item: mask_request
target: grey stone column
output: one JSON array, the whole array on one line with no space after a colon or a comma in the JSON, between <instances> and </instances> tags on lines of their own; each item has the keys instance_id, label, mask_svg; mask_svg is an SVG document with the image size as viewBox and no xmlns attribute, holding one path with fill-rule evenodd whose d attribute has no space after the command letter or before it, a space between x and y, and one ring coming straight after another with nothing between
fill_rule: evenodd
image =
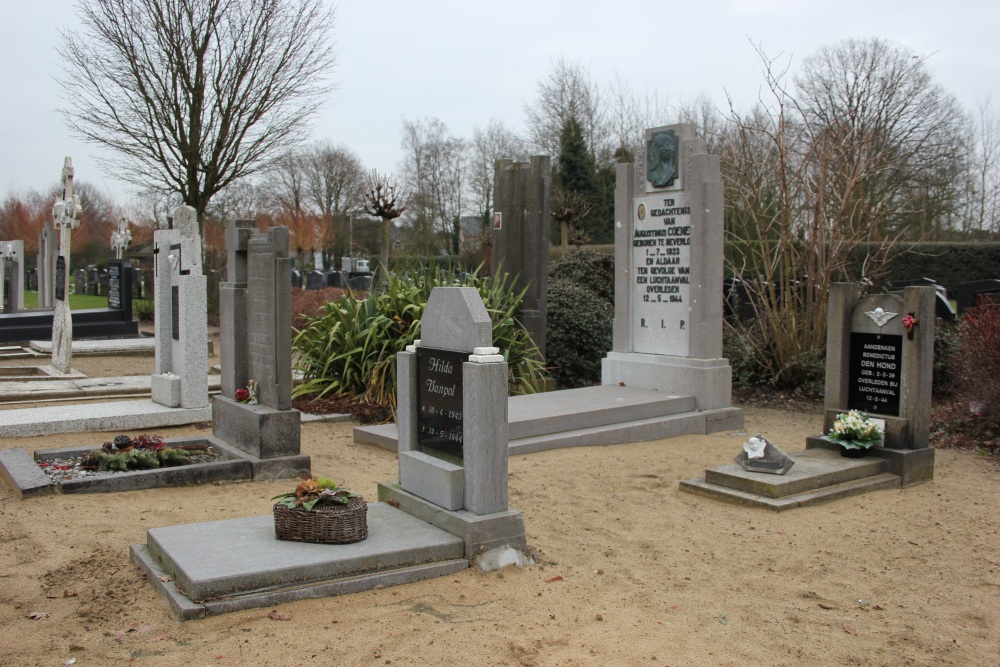
<instances>
[{"instance_id":1,"label":"grey stone column","mask_svg":"<svg viewBox=\"0 0 1000 667\"><path fill-rule=\"evenodd\" d=\"M419 451L420 447L418 443L417 386L417 364L416 345L406 347L406 351L397 353L397 397L396 418L398 437L397 452Z\"/></svg>"},{"instance_id":2,"label":"grey stone column","mask_svg":"<svg viewBox=\"0 0 1000 667\"><path fill-rule=\"evenodd\" d=\"M632 199L636 189L635 178L635 167L633 163L617 163L616 168L615 213L615 292L613 335L613 352L630 353L634 351L631 328L632 320L630 316L632 292L631 286L634 282L634 268L632 264L631 224L632 220Z\"/></svg>"},{"instance_id":3,"label":"grey stone column","mask_svg":"<svg viewBox=\"0 0 1000 667\"><path fill-rule=\"evenodd\" d=\"M475 354L463 365L464 383L463 408L463 439L465 443L463 462L465 477L465 509L474 514L483 515L508 511L508 432L507 395L508 366L499 354ZM495 347L490 352L498 352Z\"/></svg>"},{"instance_id":4,"label":"grey stone column","mask_svg":"<svg viewBox=\"0 0 1000 667\"><path fill-rule=\"evenodd\" d=\"M929 446L930 417L932 400L932 385L934 350L936 289L932 287L906 287L903 296L904 311L899 317L912 313L919 319L919 325L913 328L913 339L904 340L902 355L902 382L900 398L900 417L906 420L907 433L904 441L908 449L921 449Z\"/></svg>"},{"instance_id":5,"label":"grey stone column","mask_svg":"<svg viewBox=\"0 0 1000 667\"><path fill-rule=\"evenodd\" d=\"M828 432L836 416L831 416L831 411L843 410L848 402L849 388L848 384L852 314L859 298L858 285L844 283L833 283L830 288L827 311L828 315L826 348L825 397L824 402L825 406L824 433Z\"/></svg>"}]
</instances>

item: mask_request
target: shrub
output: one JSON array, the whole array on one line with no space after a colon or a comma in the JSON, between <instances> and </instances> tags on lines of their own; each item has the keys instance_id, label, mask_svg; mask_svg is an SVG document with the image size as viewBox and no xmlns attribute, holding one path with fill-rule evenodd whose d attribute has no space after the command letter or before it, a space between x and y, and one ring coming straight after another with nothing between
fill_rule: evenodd
<instances>
[{"instance_id":1,"label":"shrub","mask_svg":"<svg viewBox=\"0 0 1000 667\"><path fill-rule=\"evenodd\" d=\"M549 274L550 281L560 279L568 280L582 286L586 286L593 291L595 295L610 305L614 306L614 253L610 252L587 249L583 249L564 254L550 265Z\"/></svg>"},{"instance_id":2,"label":"shrub","mask_svg":"<svg viewBox=\"0 0 1000 667\"><path fill-rule=\"evenodd\" d=\"M141 322L153 322L155 313L155 301L150 297L149 299L135 299L132 301L133 315Z\"/></svg>"},{"instance_id":3,"label":"shrub","mask_svg":"<svg viewBox=\"0 0 1000 667\"><path fill-rule=\"evenodd\" d=\"M550 373L560 388L569 388L587 386L599 383L601 379L601 359L611 349L614 312L613 305L598 297L595 292L569 279L561 278L549 282L546 351Z\"/></svg>"},{"instance_id":4,"label":"shrub","mask_svg":"<svg viewBox=\"0 0 1000 667\"><path fill-rule=\"evenodd\" d=\"M980 300L979 304L970 310L961 323L959 331L959 353L954 356L953 369L957 396L975 407L972 413L995 425L1000 424L1000 304L989 300Z\"/></svg>"},{"instance_id":5,"label":"shrub","mask_svg":"<svg viewBox=\"0 0 1000 667\"><path fill-rule=\"evenodd\" d=\"M396 354L419 337L420 322L431 288L439 286L471 286L478 290L493 322L493 344L501 349L509 366L509 388L512 393L530 393L536 391L540 383L541 364L537 348L516 318L522 302L523 292L515 293L505 278L488 278L475 273L460 278L455 274L439 269L433 269L422 274L398 276L391 275L384 289L361 299L348 292L324 307L321 315L306 318L306 324L296 335L293 345L296 356L296 367L304 374L304 381L292 391L295 397L345 398L395 409Z\"/></svg>"},{"instance_id":6,"label":"shrub","mask_svg":"<svg viewBox=\"0 0 1000 667\"><path fill-rule=\"evenodd\" d=\"M327 303L335 301L345 293L344 289L332 287L318 290L307 290L293 287L291 291L292 317L292 327L296 330L300 330L305 327L310 318L315 318L321 315L323 310Z\"/></svg>"}]
</instances>

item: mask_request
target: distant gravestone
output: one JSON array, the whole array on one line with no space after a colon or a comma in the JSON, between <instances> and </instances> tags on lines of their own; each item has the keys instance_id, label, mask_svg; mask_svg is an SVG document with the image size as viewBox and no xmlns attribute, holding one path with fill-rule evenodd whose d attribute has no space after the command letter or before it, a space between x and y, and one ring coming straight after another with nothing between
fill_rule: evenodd
<instances>
[{"instance_id":1,"label":"distant gravestone","mask_svg":"<svg viewBox=\"0 0 1000 667\"><path fill-rule=\"evenodd\" d=\"M289 457L298 467L289 474L300 474L303 460L308 474L308 458L300 455L300 413L291 406L291 264L289 254L289 230L284 227L273 227L259 234L253 220L240 220L229 224L226 231L228 266L227 281L220 286L220 320L222 393L213 399L213 435L259 458ZM255 388L255 399L240 400L236 393L249 387Z\"/></svg>"},{"instance_id":2,"label":"distant gravestone","mask_svg":"<svg viewBox=\"0 0 1000 667\"><path fill-rule=\"evenodd\" d=\"M0 290L4 297L4 312L12 313L24 309L25 270L24 259L24 240L13 240L11 241L0 241Z\"/></svg>"},{"instance_id":3,"label":"distant gravestone","mask_svg":"<svg viewBox=\"0 0 1000 667\"><path fill-rule=\"evenodd\" d=\"M324 273L316 270L306 272L306 290L318 290L323 289L326 285L326 278Z\"/></svg>"},{"instance_id":4,"label":"distant gravestone","mask_svg":"<svg viewBox=\"0 0 1000 667\"><path fill-rule=\"evenodd\" d=\"M827 357L825 397L824 434L829 432L838 414L854 408L884 421L884 447L875 448L875 454L889 460L891 471L902 477L904 486L930 480L933 476L934 453L929 443L935 324L935 288L929 286L905 287L902 296L894 294L877 294L859 298L857 285L837 283L831 286L828 311ZM810 437L809 446L825 446Z\"/></svg>"},{"instance_id":5,"label":"distant gravestone","mask_svg":"<svg viewBox=\"0 0 1000 667\"><path fill-rule=\"evenodd\" d=\"M175 209L171 219L174 228L154 232L154 263L155 339L156 373L151 376L152 400L168 407L199 408L208 406L207 360L207 282L201 268L201 242L195 208L182 205Z\"/></svg>"},{"instance_id":6,"label":"distant gravestone","mask_svg":"<svg viewBox=\"0 0 1000 667\"><path fill-rule=\"evenodd\" d=\"M95 264L87 267L87 293L91 295L100 295L100 288L99 271Z\"/></svg>"},{"instance_id":7,"label":"distant gravestone","mask_svg":"<svg viewBox=\"0 0 1000 667\"><path fill-rule=\"evenodd\" d=\"M957 312L961 314L977 305L980 297L996 300L1000 300L1000 280L996 279L983 280L967 282L958 285L956 292Z\"/></svg>"},{"instance_id":8,"label":"distant gravestone","mask_svg":"<svg viewBox=\"0 0 1000 667\"><path fill-rule=\"evenodd\" d=\"M87 294L87 274L86 270L81 268L76 270L74 273L74 288L76 294ZM63 267L63 271L65 271L65 267ZM58 285L58 279L56 284Z\"/></svg>"},{"instance_id":9,"label":"distant gravestone","mask_svg":"<svg viewBox=\"0 0 1000 667\"><path fill-rule=\"evenodd\" d=\"M52 223L46 222L39 237L39 242L37 259L38 281L37 285L38 293L38 308L54 308L55 272L55 264L58 254L58 243Z\"/></svg>"},{"instance_id":10,"label":"distant gravestone","mask_svg":"<svg viewBox=\"0 0 1000 667\"><path fill-rule=\"evenodd\" d=\"M618 164L615 200L615 314L612 351L602 361L602 384L658 390L677 395L694 395L698 411L724 410L725 420L711 420L710 428L732 428L742 425L742 412L731 407L732 370L722 351L723 287L723 192L719 157L707 153L705 142L695 136L694 126L684 124L648 129L634 164Z\"/></svg>"},{"instance_id":11,"label":"distant gravestone","mask_svg":"<svg viewBox=\"0 0 1000 667\"><path fill-rule=\"evenodd\" d=\"M497 161L495 166L494 185L494 217L492 229L491 273L496 276L500 271L510 277L515 291L525 290L519 318L544 358L546 346L547 297L551 214L550 210L551 180L550 160L548 156L534 156L527 162Z\"/></svg>"}]
</instances>

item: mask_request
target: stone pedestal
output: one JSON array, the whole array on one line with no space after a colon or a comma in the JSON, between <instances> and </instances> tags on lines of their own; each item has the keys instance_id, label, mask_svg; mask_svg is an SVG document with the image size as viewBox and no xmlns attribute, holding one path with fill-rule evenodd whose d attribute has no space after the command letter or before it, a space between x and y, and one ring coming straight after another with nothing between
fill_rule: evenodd
<instances>
[{"instance_id":1,"label":"stone pedestal","mask_svg":"<svg viewBox=\"0 0 1000 667\"><path fill-rule=\"evenodd\" d=\"M221 395L213 397L213 435L239 449L262 459L283 456L296 455L300 453L301 418L299 410L279 410L263 405L247 405Z\"/></svg>"}]
</instances>

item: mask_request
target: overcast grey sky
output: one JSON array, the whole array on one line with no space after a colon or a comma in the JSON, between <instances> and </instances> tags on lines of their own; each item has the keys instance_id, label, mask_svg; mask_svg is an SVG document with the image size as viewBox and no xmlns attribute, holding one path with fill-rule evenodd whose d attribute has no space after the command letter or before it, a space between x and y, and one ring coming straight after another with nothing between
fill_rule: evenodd
<instances>
[{"instance_id":1,"label":"overcast grey sky","mask_svg":"<svg viewBox=\"0 0 1000 667\"><path fill-rule=\"evenodd\" d=\"M672 102L691 100L703 91L724 109L727 91L741 109L753 103L763 82L761 63L749 42L760 43L768 55L791 57L793 65L819 47L849 37L891 39L925 57L935 80L971 111L978 100L990 95L1000 104L1000 3L995 0L952 0L948 2L917 0L720 0L705 2L654 0L506 0L502 2L473 0L343 0L337 4L335 90L314 123L313 137L345 144L360 156L365 167L394 172L400 161L401 120L440 117L454 136L471 137L473 129L495 118L524 134L524 104L534 99L537 83L560 57L582 64L601 85L621 76L637 93L654 92ZM102 174L93 158L98 149L71 136L56 111L61 94L54 78L60 71L55 49L60 29L75 27L75 0L0 0L0 197L24 189L43 190L57 184L64 156L72 155L78 179L101 187L123 204L128 192L113 174Z\"/></svg>"}]
</instances>

